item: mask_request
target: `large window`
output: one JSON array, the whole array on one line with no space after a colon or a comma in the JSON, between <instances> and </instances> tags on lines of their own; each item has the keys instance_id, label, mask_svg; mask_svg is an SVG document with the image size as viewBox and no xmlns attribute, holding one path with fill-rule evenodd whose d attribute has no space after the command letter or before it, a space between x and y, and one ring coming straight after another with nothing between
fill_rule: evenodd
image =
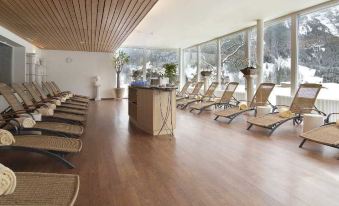
<instances>
[{"instance_id":1,"label":"large window","mask_svg":"<svg viewBox=\"0 0 339 206\"><path fill-rule=\"evenodd\" d=\"M239 70L245 68L248 64L248 63L245 56L245 48L244 33L238 33L222 38L221 41L221 61L222 65L221 72L221 85L223 85L227 83L227 82L234 81L238 82L243 85L245 84L244 79L242 74Z\"/></svg>"},{"instance_id":2,"label":"large window","mask_svg":"<svg viewBox=\"0 0 339 206\"><path fill-rule=\"evenodd\" d=\"M286 20L275 23L266 27L264 31L264 63L263 67L264 79L265 82L270 82L278 84L284 83L288 85L290 81L291 75L291 19L286 19Z\"/></svg>"},{"instance_id":3,"label":"large window","mask_svg":"<svg viewBox=\"0 0 339 206\"><path fill-rule=\"evenodd\" d=\"M217 41L215 40L201 45L200 50L201 48L200 59L200 70L203 71L211 71L212 73L210 77L210 80L213 81L217 81L217 57L218 53L217 48Z\"/></svg>"},{"instance_id":4,"label":"large window","mask_svg":"<svg viewBox=\"0 0 339 206\"><path fill-rule=\"evenodd\" d=\"M323 83L323 86L327 88L321 92L329 94L324 98L334 98L339 99L338 95L331 95L339 90L339 5L315 12L299 16L299 66L298 68L299 74L298 78L300 83Z\"/></svg>"},{"instance_id":5,"label":"large window","mask_svg":"<svg viewBox=\"0 0 339 206\"><path fill-rule=\"evenodd\" d=\"M197 51L198 53L197 47L193 47L184 50L184 66L183 70L184 70L183 74L185 79L185 81L189 81L196 82L197 80L198 75L197 74L197 66L198 62Z\"/></svg>"},{"instance_id":6,"label":"large window","mask_svg":"<svg viewBox=\"0 0 339 206\"><path fill-rule=\"evenodd\" d=\"M125 66L123 71L121 75L121 80L122 84L128 84L134 79L142 79L145 74L147 74L147 71L153 70L157 70L162 68L164 64L169 63L173 63L178 64L178 49L160 49L138 48L123 48L121 49L129 55L129 63Z\"/></svg>"}]
</instances>

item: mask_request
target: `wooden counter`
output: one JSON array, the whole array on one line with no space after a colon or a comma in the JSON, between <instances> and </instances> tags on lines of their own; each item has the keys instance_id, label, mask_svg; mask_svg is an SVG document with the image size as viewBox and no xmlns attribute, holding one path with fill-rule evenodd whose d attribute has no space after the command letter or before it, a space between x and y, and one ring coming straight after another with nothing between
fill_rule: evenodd
<instances>
[{"instance_id":1,"label":"wooden counter","mask_svg":"<svg viewBox=\"0 0 339 206\"><path fill-rule=\"evenodd\" d=\"M176 93L175 95L176 88L168 87L169 88L147 87L139 87L129 86L129 101L128 110L130 122L142 130L150 134L155 135L162 135L171 134L175 128L176 124Z\"/></svg>"}]
</instances>

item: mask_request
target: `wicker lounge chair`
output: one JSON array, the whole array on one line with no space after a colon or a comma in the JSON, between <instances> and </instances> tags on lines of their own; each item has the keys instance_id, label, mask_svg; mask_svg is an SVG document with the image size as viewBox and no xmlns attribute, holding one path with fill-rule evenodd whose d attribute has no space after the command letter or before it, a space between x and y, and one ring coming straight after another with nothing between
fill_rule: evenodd
<instances>
[{"instance_id":1,"label":"wicker lounge chair","mask_svg":"<svg viewBox=\"0 0 339 206\"><path fill-rule=\"evenodd\" d=\"M39 93L31 83L23 83L24 87L25 87L32 97L35 103L38 104L43 104L48 102L52 102L52 100L47 97L43 92L41 95L41 97ZM65 108L78 109L87 110L87 105L81 104L62 103L59 107Z\"/></svg>"},{"instance_id":2,"label":"wicker lounge chair","mask_svg":"<svg viewBox=\"0 0 339 206\"><path fill-rule=\"evenodd\" d=\"M90 97L82 95L76 94L71 93L73 92L67 91L61 91L57 84L53 81L51 81L51 82L58 93L60 93L73 94L73 96L87 99L90 99Z\"/></svg>"},{"instance_id":3,"label":"wicker lounge chair","mask_svg":"<svg viewBox=\"0 0 339 206\"><path fill-rule=\"evenodd\" d=\"M177 107L182 109L186 109L189 105L195 102L206 100L209 100L216 96L214 96L214 94L215 89L218 87L218 82L212 82L208 89L207 90L204 95L199 95L199 93L191 98L189 98L183 99L177 102ZM194 92L195 88L193 91Z\"/></svg>"},{"instance_id":4,"label":"wicker lounge chair","mask_svg":"<svg viewBox=\"0 0 339 206\"><path fill-rule=\"evenodd\" d=\"M281 125L289 120L293 120L293 124L300 124L302 121L302 114L309 113L315 111L321 114L324 114L315 107L314 104L322 86L323 85L317 84L301 84L298 89L290 106L289 109L293 114L291 117L281 117L278 112L274 111L273 113L260 117L253 117L248 119L249 125L247 129L248 131L253 125L271 130L270 133L271 134ZM276 109L280 107L289 107L284 105L276 105Z\"/></svg>"},{"instance_id":5,"label":"wicker lounge chair","mask_svg":"<svg viewBox=\"0 0 339 206\"><path fill-rule=\"evenodd\" d=\"M47 134L51 134L60 136L80 136L83 132L83 127L78 125L74 125L65 123L57 122L40 121L35 123L37 124L32 128L25 128L25 129L18 126L17 130L26 130L39 131L43 132ZM11 117L17 117L17 115L27 113L25 109L12 92L10 88L6 85L2 83L0 83L0 92L10 106L4 113L6 116L8 121Z\"/></svg>"},{"instance_id":6,"label":"wicker lounge chair","mask_svg":"<svg viewBox=\"0 0 339 206\"><path fill-rule=\"evenodd\" d=\"M16 172L17 184L14 193L9 195L0 196L0 205L12 206L23 205L29 206L46 205L70 206L74 205L78 195L80 183L80 179L78 175L60 174L37 173L25 172Z\"/></svg>"},{"instance_id":7,"label":"wicker lounge chair","mask_svg":"<svg viewBox=\"0 0 339 206\"><path fill-rule=\"evenodd\" d=\"M199 114L206 109L212 106L221 107L219 106L224 106L225 109L231 102L232 101L234 101L236 105L238 104L238 100L235 99L233 95L239 83L235 82L231 82L229 83L228 83L222 97L212 101L205 101L199 102L190 106L190 112L197 110L199 111Z\"/></svg>"},{"instance_id":8,"label":"wicker lounge chair","mask_svg":"<svg viewBox=\"0 0 339 206\"><path fill-rule=\"evenodd\" d=\"M191 83L190 81L187 81L180 92L179 91L176 95L177 100L179 98L186 98L188 96L188 92L187 91Z\"/></svg>"},{"instance_id":9,"label":"wicker lounge chair","mask_svg":"<svg viewBox=\"0 0 339 206\"><path fill-rule=\"evenodd\" d=\"M3 83L0 83L0 91L13 111L16 115L28 112L29 113L33 111L31 110L26 111L22 104L20 103L12 91L10 87ZM54 115L52 116L43 116L43 119L53 121L62 121L70 123L78 123L82 124L86 121L86 117L83 115L78 115L67 113L62 112L54 113Z\"/></svg>"},{"instance_id":10,"label":"wicker lounge chair","mask_svg":"<svg viewBox=\"0 0 339 206\"><path fill-rule=\"evenodd\" d=\"M200 91L204 83L202 82L197 82L194 87L191 93L188 93L188 95L184 97L177 97L176 99L177 103L185 99L190 98L195 98L195 97L200 95Z\"/></svg>"},{"instance_id":11,"label":"wicker lounge chair","mask_svg":"<svg viewBox=\"0 0 339 206\"><path fill-rule=\"evenodd\" d=\"M32 82L32 83L41 96L42 97L43 95L47 95L44 92L43 88L36 82ZM86 106L88 105L88 100L85 102L80 101L76 100L67 100L68 103L72 103L81 105ZM51 98L57 99L61 97L57 96L53 96L53 94L48 94L50 95L50 99Z\"/></svg>"},{"instance_id":12,"label":"wicker lounge chair","mask_svg":"<svg viewBox=\"0 0 339 206\"><path fill-rule=\"evenodd\" d=\"M60 93L59 94L53 86L52 86L50 82L42 82L42 85L44 89L48 92L51 97L62 97L66 95L67 94ZM85 98L76 97L72 97L68 100L72 101L76 101L79 102L88 103L89 101L89 99Z\"/></svg>"},{"instance_id":13,"label":"wicker lounge chair","mask_svg":"<svg viewBox=\"0 0 339 206\"><path fill-rule=\"evenodd\" d=\"M20 97L23 101L27 109L32 110L36 109L36 107L42 106L44 105L39 104L35 104L33 103L33 99L28 94L27 95L23 89L23 86L19 84L14 83L13 82L12 87L14 90ZM70 108L58 107L53 111L56 112L62 112L81 115L86 115L88 111L84 110L74 109Z\"/></svg>"},{"instance_id":14,"label":"wicker lounge chair","mask_svg":"<svg viewBox=\"0 0 339 206\"><path fill-rule=\"evenodd\" d=\"M14 151L22 151L42 154L55 159L59 161L67 167L70 168L75 168L75 166L64 158L65 154L72 153L77 153L81 152L82 144L81 140L73 138L67 138L55 136L39 135L14 135L15 142L11 145L5 146L0 146L0 151L8 151L6 150Z\"/></svg>"},{"instance_id":15,"label":"wicker lounge chair","mask_svg":"<svg viewBox=\"0 0 339 206\"><path fill-rule=\"evenodd\" d=\"M333 113L329 114L325 121L325 125L323 125L323 126L304 133L299 136L303 139L301 143L300 142L299 148L302 148L305 142L309 141L324 145L339 149L339 128L336 124L335 122L329 123L330 116L334 114L339 114L339 113Z\"/></svg>"},{"instance_id":16,"label":"wicker lounge chair","mask_svg":"<svg viewBox=\"0 0 339 206\"><path fill-rule=\"evenodd\" d=\"M223 117L229 119L230 124L233 120L235 118L239 115L245 112L251 111L256 109L257 106L271 105L271 104L268 100L269 97L272 91L275 86L275 84L271 83L263 83L261 84L260 84L247 109L242 110L236 105L231 105L231 107L229 107L223 110L220 110L213 113L216 115L215 119L216 121L219 117Z\"/></svg>"}]
</instances>

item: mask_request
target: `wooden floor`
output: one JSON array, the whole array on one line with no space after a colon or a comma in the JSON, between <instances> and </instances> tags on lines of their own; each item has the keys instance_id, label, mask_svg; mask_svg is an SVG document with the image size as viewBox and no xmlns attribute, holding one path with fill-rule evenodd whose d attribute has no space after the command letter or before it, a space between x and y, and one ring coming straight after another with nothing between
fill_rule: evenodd
<instances>
[{"instance_id":1,"label":"wooden floor","mask_svg":"<svg viewBox=\"0 0 339 206\"><path fill-rule=\"evenodd\" d=\"M303 150L298 148L300 128L294 127L289 123L281 127L269 138L265 130L253 127L251 131L246 131L245 116L240 116L230 126L223 121L214 121L213 116L208 112L199 116L192 114L187 111L177 111L177 127L174 139L150 137L129 125L127 113L127 100L119 101L104 101L97 103L91 103L86 132L82 138L84 146L81 154L69 156L68 159L78 166L72 170L66 169L59 163L43 156L16 152L1 153L0 162L17 171L28 171L62 173L75 173L81 176L81 185L77 205L130 206L139 205L152 206L203 205L210 206L237 205L270 205L339 205L339 150L321 146L311 143L306 143Z\"/></svg>"}]
</instances>

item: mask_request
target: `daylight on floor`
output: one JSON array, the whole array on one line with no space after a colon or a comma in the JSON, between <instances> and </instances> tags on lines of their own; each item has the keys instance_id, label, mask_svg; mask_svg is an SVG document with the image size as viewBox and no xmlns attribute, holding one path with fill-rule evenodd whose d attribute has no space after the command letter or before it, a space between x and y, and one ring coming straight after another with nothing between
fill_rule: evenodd
<instances>
[{"instance_id":1,"label":"daylight on floor","mask_svg":"<svg viewBox=\"0 0 339 206\"><path fill-rule=\"evenodd\" d=\"M339 0L184 0L0 0L0 206L37 205L60 206L281 206L287 205L320 206L339 206Z\"/></svg>"}]
</instances>

